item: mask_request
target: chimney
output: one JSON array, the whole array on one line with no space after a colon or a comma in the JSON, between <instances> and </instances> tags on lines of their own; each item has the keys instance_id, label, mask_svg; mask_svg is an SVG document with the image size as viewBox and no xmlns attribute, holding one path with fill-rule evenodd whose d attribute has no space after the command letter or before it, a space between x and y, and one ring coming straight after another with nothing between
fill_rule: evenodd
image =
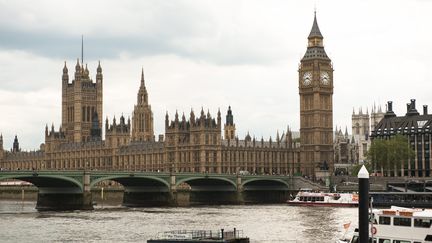
<instances>
[{"instance_id":1,"label":"chimney","mask_svg":"<svg viewBox=\"0 0 432 243\"><path fill-rule=\"evenodd\" d=\"M392 112L392 101L388 101L388 112Z\"/></svg>"},{"instance_id":2,"label":"chimney","mask_svg":"<svg viewBox=\"0 0 432 243\"><path fill-rule=\"evenodd\" d=\"M428 106L427 105L423 105L423 115L428 115Z\"/></svg>"},{"instance_id":3,"label":"chimney","mask_svg":"<svg viewBox=\"0 0 432 243\"><path fill-rule=\"evenodd\" d=\"M408 103L406 104L407 108L407 113L410 111L411 105L412 104Z\"/></svg>"},{"instance_id":4,"label":"chimney","mask_svg":"<svg viewBox=\"0 0 432 243\"><path fill-rule=\"evenodd\" d=\"M384 117L388 118L389 117L396 117L396 115L393 111L392 106L392 101L388 101L387 104L387 111L384 116Z\"/></svg>"},{"instance_id":5,"label":"chimney","mask_svg":"<svg viewBox=\"0 0 432 243\"><path fill-rule=\"evenodd\" d=\"M414 110L416 109L415 102L416 100L415 99L411 99L411 109Z\"/></svg>"}]
</instances>

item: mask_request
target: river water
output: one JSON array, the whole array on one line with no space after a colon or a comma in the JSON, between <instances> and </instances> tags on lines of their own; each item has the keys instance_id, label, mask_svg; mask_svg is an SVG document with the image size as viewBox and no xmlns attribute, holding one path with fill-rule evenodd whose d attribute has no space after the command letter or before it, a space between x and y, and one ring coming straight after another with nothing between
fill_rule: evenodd
<instances>
[{"instance_id":1,"label":"river water","mask_svg":"<svg viewBox=\"0 0 432 243\"><path fill-rule=\"evenodd\" d=\"M93 211L49 212L36 212L35 207L35 202L25 202L0 200L0 242L144 242L162 231L185 229L199 229L212 230L237 228L254 243L287 242L325 242L333 243L344 234L343 224L352 221L348 234L353 231L357 224L357 208L318 208L289 206L280 204L276 205L207 206L200 207L174 208L125 208L120 206L98 207Z\"/></svg>"}]
</instances>

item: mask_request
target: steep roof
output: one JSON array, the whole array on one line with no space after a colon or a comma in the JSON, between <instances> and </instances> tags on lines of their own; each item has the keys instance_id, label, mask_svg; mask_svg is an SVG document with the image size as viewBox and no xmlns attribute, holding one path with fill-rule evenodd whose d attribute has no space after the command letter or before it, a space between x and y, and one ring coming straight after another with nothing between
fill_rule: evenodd
<instances>
[{"instance_id":1,"label":"steep roof","mask_svg":"<svg viewBox=\"0 0 432 243\"><path fill-rule=\"evenodd\" d=\"M310 33L308 37L308 38L312 38L316 37L323 38L322 34L321 33L318 25L316 16L316 12L315 12L313 25Z\"/></svg>"}]
</instances>

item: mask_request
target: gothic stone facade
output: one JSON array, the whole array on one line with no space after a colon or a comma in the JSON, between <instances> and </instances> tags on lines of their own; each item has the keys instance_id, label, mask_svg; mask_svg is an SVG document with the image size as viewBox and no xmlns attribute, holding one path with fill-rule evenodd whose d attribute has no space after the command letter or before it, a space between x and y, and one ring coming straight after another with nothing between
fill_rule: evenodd
<instances>
[{"instance_id":1,"label":"gothic stone facade","mask_svg":"<svg viewBox=\"0 0 432 243\"><path fill-rule=\"evenodd\" d=\"M301 154L301 167L304 174L311 175L315 175L318 168L325 164L332 168L334 163L333 138L333 102L332 98L333 92L333 67L330 59L325 52L323 42L323 37L318 26L316 16L315 16L312 29L308 37L308 45L306 53L302 59L298 70L299 74L300 112L300 132Z\"/></svg>"},{"instance_id":2,"label":"gothic stone facade","mask_svg":"<svg viewBox=\"0 0 432 243\"><path fill-rule=\"evenodd\" d=\"M362 109L360 108L357 114L353 109L352 120L352 131L354 142L358 148L358 160L355 161L363 163L367 161L367 152L369 149L371 144L370 133L381 120L384 116L384 111L383 113L380 105L377 109L374 104L370 116L367 108L366 113L363 113Z\"/></svg>"},{"instance_id":3,"label":"gothic stone facade","mask_svg":"<svg viewBox=\"0 0 432 243\"><path fill-rule=\"evenodd\" d=\"M103 77L100 63L97 69L96 82L90 78L88 68L78 61L75 69L74 80L70 83L66 63L63 70L62 83L62 124L57 132L52 125L50 130L46 126L45 133L45 142L37 152L4 151L2 139L0 150L0 167L10 169L116 169L155 171L181 171L227 173L238 173L243 170L250 173L285 174L300 173L314 177L317 169L325 163L332 171L334 158L332 125L333 121L333 69L331 61L324 50L323 39L315 16L312 29L308 38L308 45L306 53L300 62L299 71L300 117L300 145L292 140L292 133L289 129L280 137L278 133L275 139L268 140L252 138L249 134L243 139L237 138L231 107L229 107L224 128L224 138L222 138L222 124L220 111L214 119L210 114L202 112L197 118L192 110L188 119L183 115L181 119L175 114L174 120L170 121L167 113L165 124L165 137L160 135L156 142L153 127L153 116L144 80L144 74L141 75L141 83L133 113L132 121L120 117L119 122L114 118L111 124L106 119L105 126L105 141L102 137L102 98Z\"/></svg>"},{"instance_id":4,"label":"gothic stone facade","mask_svg":"<svg viewBox=\"0 0 432 243\"><path fill-rule=\"evenodd\" d=\"M30 152L24 152L19 149L18 139L16 137L11 152L3 150L3 138L0 136L0 168L13 170L20 169L26 170L35 169L73 169L161 171L225 173L269 173L285 174L299 172L299 145L293 142L291 130L281 136L277 135L274 142L271 138L267 141L252 139L249 134L242 140L236 136L231 106L228 110L224 129L228 135L226 139L222 139L222 124L220 110L215 120L209 112L205 115L203 109L197 118L192 110L187 121L184 114L180 120L177 111L174 120L170 121L167 113L165 123L165 136L160 135L156 142L153 129L153 114L149 102L144 80L144 73L141 74L141 83L137 97L137 103L134 107L132 121L122 116L118 120L114 117L110 125L108 117L105 122L105 137L103 141L101 131L102 125L99 119L102 114L102 108L99 91L102 90L102 69L99 63L95 83L89 77L89 72L82 64L77 63L74 82L68 83L68 71L66 65L63 70L63 88L62 125L57 132L53 125L51 129L45 128L45 142L38 151Z\"/></svg>"}]
</instances>

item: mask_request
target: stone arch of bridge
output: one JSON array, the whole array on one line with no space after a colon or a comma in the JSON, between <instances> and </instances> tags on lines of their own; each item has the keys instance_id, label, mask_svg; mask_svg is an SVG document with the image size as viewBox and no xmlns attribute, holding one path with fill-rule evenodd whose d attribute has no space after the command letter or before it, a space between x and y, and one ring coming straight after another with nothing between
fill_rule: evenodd
<instances>
[{"instance_id":1,"label":"stone arch of bridge","mask_svg":"<svg viewBox=\"0 0 432 243\"><path fill-rule=\"evenodd\" d=\"M83 186L81 182L73 178L65 176L57 175L41 175L36 174L32 175L10 175L0 176L0 180L13 179L25 181L31 183L35 186L39 188L75 188L77 193L83 192Z\"/></svg>"},{"instance_id":2,"label":"stone arch of bridge","mask_svg":"<svg viewBox=\"0 0 432 243\"><path fill-rule=\"evenodd\" d=\"M106 176L100 177L91 181L90 186L91 188L94 187L97 183L108 180L111 180L119 183L125 187L135 187L139 186L154 187L161 187L165 188L165 186L168 191L170 187L170 185L168 182L163 179L157 177L151 176L141 176L133 175L135 176L125 175L109 175L111 176Z\"/></svg>"},{"instance_id":3,"label":"stone arch of bridge","mask_svg":"<svg viewBox=\"0 0 432 243\"><path fill-rule=\"evenodd\" d=\"M237 186L235 182L227 178L221 177L201 176L192 176L194 177L190 177L179 179L181 180L175 181L177 186L181 184L182 183L186 183L190 185L193 191L194 187L201 187L205 186L210 187L210 186L217 187L219 186L226 187L226 189L235 190L237 190Z\"/></svg>"},{"instance_id":4,"label":"stone arch of bridge","mask_svg":"<svg viewBox=\"0 0 432 243\"><path fill-rule=\"evenodd\" d=\"M244 190L251 189L254 187L256 188L263 187L267 187L271 188L271 187L288 190L289 188L289 183L281 179L273 178L275 179L267 178L252 178L254 179L250 179L242 181L242 187Z\"/></svg>"}]
</instances>

